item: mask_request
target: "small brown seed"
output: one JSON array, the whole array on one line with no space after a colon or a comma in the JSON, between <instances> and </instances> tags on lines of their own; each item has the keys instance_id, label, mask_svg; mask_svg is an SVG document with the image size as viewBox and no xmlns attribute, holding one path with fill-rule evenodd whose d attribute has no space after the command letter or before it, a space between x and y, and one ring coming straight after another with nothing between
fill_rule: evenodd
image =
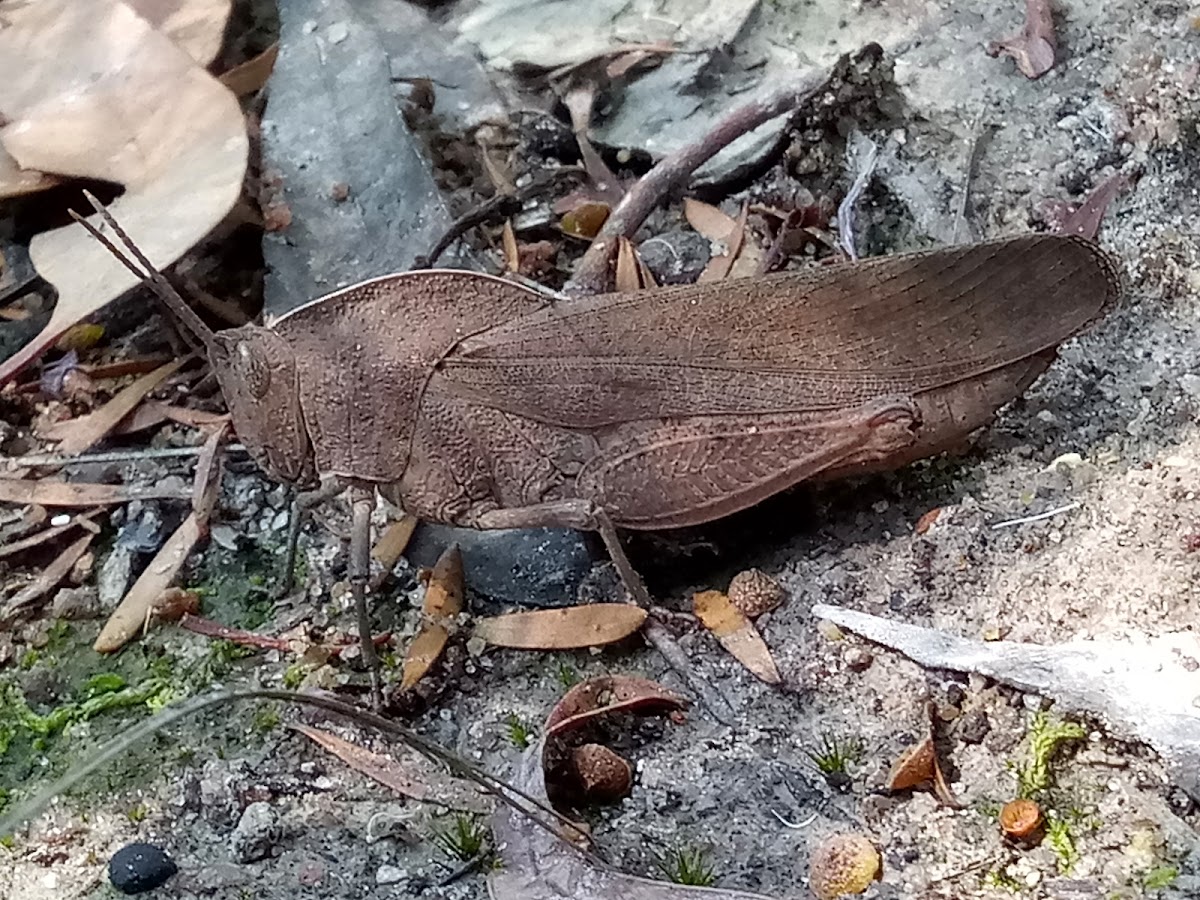
<instances>
[{"instance_id":1,"label":"small brown seed","mask_svg":"<svg viewBox=\"0 0 1200 900\"><path fill-rule=\"evenodd\" d=\"M731 603L745 615L750 618L754 618L778 606L784 598L784 592L780 585L772 578L758 569L748 569L735 576L730 583L727 595Z\"/></svg>"}]
</instances>

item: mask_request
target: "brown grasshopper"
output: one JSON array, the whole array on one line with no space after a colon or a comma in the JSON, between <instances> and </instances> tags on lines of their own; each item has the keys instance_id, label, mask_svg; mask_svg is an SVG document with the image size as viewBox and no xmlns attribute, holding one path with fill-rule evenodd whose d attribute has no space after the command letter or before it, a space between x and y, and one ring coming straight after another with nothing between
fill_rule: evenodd
<instances>
[{"instance_id":1,"label":"brown grasshopper","mask_svg":"<svg viewBox=\"0 0 1200 900\"><path fill-rule=\"evenodd\" d=\"M1027 388L1052 363L1058 345L1100 319L1119 299L1121 279L1113 261L1093 243L1075 236L1033 235L740 280L559 300L496 277L466 271L424 270L376 278L321 297L265 326L249 325L212 334L97 203L96 207L142 268L138 269L88 222L83 222L154 289L204 344L242 443L271 478L308 489L323 475L351 493L353 519L349 570L367 662L376 665L366 604L370 515L376 491L418 518L480 529L565 526L598 531L634 599L648 604L646 589L621 548L616 529L661 529L702 523L736 512L803 481L895 468L954 446Z\"/></svg>"}]
</instances>

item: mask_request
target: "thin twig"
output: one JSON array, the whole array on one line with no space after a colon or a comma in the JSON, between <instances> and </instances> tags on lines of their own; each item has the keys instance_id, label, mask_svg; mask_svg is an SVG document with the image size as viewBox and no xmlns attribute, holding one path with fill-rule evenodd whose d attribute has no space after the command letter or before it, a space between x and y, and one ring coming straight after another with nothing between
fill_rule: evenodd
<instances>
[{"instance_id":1,"label":"thin twig","mask_svg":"<svg viewBox=\"0 0 1200 900\"><path fill-rule=\"evenodd\" d=\"M1081 502L1073 502L1038 514L1028 516L1004 521L992 525L991 528L995 530L1045 520L1060 514L1071 511L1081 506Z\"/></svg>"},{"instance_id":2,"label":"thin twig","mask_svg":"<svg viewBox=\"0 0 1200 900\"><path fill-rule=\"evenodd\" d=\"M513 215L521 209L526 202L568 176L578 178L586 176L583 166L564 166L537 173L529 183L519 187L513 194L497 194L455 220L426 256L417 258L414 269L432 268L443 253L469 230L493 219Z\"/></svg>"},{"instance_id":3,"label":"thin twig","mask_svg":"<svg viewBox=\"0 0 1200 900\"><path fill-rule=\"evenodd\" d=\"M584 296L603 292L607 286L610 259L618 237L632 238L645 219L669 191L681 183L698 168L735 140L770 120L790 112L830 85L838 73L869 55L877 56L883 52L877 44L869 44L857 53L843 55L830 72L811 72L792 84L750 102L720 119L708 133L665 157L633 186L610 215L581 260L574 276L564 288L564 293L574 296Z\"/></svg>"},{"instance_id":4,"label":"thin twig","mask_svg":"<svg viewBox=\"0 0 1200 900\"><path fill-rule=\"evenodd\" d=\"M73 465L82 464L101 464L172 458L182 458L198 456L203 452L203 446L190 447L130 449L69 456L49 453L5 458L0 458L0 462L9 468L18 468ZM245 446L234 442L223 447L226 452L246 453Z\"/></svg>"}]
</instances>

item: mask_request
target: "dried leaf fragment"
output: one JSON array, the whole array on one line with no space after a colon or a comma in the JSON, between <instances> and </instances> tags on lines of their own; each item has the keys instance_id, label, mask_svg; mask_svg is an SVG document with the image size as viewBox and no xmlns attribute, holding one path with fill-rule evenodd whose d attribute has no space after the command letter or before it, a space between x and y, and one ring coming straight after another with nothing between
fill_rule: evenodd
<instances>
[{"instance_id":1,"label":"dried leaf fragment","mask_svg":"<svg viewBox=\"0 0 1200 900\"><path fill-rule=\"evenodd\" d=\"M632 712L643 713L680 710L687 704L684 700L655 681L632 676L606 675L585 680L568 690L551 711L545 723L545 734L548 739L560 733L576 729L599 717L616 712Z\"/></svg>"},{"instance_id":2,"label":"dried leaf fragment","mask_svg":"<svg viewBox=\"0 0 1200 900\"><path fill-rule=\"evenodd\" d=\"M32 582L12 596L6 603L0 616L0 620L6 620L34 603L51 590L69 574L88 550L95 536L90 532L79 538L65 549L48 565L40 571Z\"/></svg>"},{"instance_id":3,"label":"dried leaf fragment","mask_svg":"<svg viewBox=\"0 0 1200 900\"><path fill-rule=\"evenodd\" d=\"M1004 54L1013 58L1019 71L1030 79L1036 79L1050 70L1054 66L1057 43L1052 14L1050 0L1026 0L1026 18L1021 32L1008 39L988 43L986 50L988 55L994 57Z\"/></svg>"},{"instance_id":4,"label":"dried leaf fragment","mask_svg":"<svg viewBox=\"0 0 1200 900\"><path fill-rule=\"evenodd\" d=\"M933 740L929 736L910 747L903 753L894 765L888 779L887 788L891 791L904 791L931 782L934 777L935 758L936 754Z\"/></svg>"},{"instance_id":5,"label":"dried leaf fragment","mask_svg":"<svg viewBox=\"0 0 1200 900\"><path fill-rule=\"evenodd\" d=\"M443 773L414 751L408 751L403 762L376 753L323 730L304 725L291 725L293 729L306 736L356 770L403 796L419 801L436 803L449 808L469 812L487 812L492 805L473 783Z\"/></svg>"},{"instance_id":6,"label":"dried leaf fragment","mask_svg":"<svg viewBox=\"0 0 1200 900\"><path fill-rule=\"evenodd\" d=\"M430 575L423 602L424 621L421 629L410 644L402 666L401 690L409 690L427 673L440 656L446 645L455 619L462 611L465 590L462 555L457 545L452 545L442 553Z\"/></svg>"},{"instance_id":7,"label":"dried leaf fragment","mask_svg":"<svg viewBox=\"0 0 1200 900\"><path fill-rule=\"evenodd\" d=\"M641 628L647 617L646 611L633 604L613 603L599 603L563 608L517 612L479 620L476 624L474 634L491 644L512 648L541 650L562 649L577 649L607 644L624 639Z\"/></svg>"},{"instance_id":8,"label":"dried leaf fragment","mask_svg":"<svg viewBox=\"0 0 1200 900\"><path fill-rule=\"evenodd\" d=\"M779 684L782 680L769 649L755 627L738 608L734 606L727 595L718 591L705 591L694 594L693 607L696 615L726 649L753 674L766 683Z\"/></svg>"}]
</instances>

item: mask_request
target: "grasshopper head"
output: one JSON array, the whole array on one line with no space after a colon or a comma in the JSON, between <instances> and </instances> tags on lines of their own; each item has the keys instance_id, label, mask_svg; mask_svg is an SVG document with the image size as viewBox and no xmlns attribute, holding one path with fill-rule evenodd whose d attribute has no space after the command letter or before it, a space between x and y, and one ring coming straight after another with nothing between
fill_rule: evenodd
<instances>
[{"instance_id":1,"label":"grasshopper head","mask_svg":"<svg viewBox=\"0 0 1200 900\"><path fill-rule=\"evenodd\" d=\"M317 482L312 446L300 404L298 378L294 354L285 340L269 329L258 326L245 326L214 334L209 350L210 360L228 407L238 436L255 462L275 480L303 487Z\"/></svg>"}]
</instances>

